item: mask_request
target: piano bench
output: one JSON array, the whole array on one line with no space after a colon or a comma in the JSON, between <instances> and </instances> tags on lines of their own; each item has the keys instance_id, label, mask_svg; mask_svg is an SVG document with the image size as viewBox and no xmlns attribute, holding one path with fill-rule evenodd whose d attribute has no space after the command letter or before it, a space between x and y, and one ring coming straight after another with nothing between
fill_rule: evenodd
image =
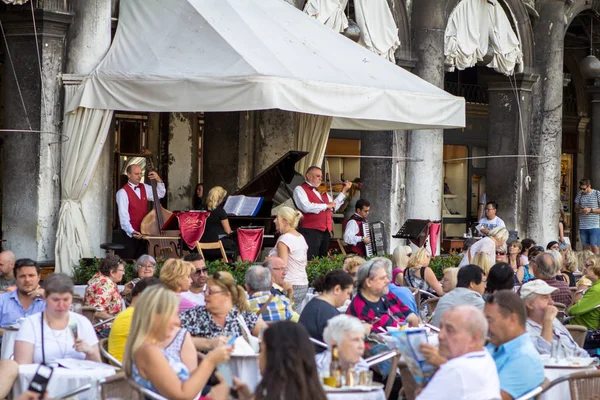
<instances>
[{"instance_id":1,"label":"piano bench","mask_svg":"<svg viewBox=\"0 0 600 400\"><path fill-rule=\"evenodd\" d=\"M105 250L107 254L109 254L114 255L114 251L117 250L124 250L125 246L121 244L113 243L101 243L100 248Z\"/></svg>"}]
</instances>

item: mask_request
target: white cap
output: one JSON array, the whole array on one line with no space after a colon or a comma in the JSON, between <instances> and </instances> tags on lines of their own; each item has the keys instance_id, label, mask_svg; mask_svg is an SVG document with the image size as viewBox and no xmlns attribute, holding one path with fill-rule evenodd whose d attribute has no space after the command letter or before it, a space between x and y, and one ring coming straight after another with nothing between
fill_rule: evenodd
<instances>
[{"instance_id":1,"label":"white cap","mask_svg":"<svg viewBox=\"0 0 600 400\"><path fill-rule=\"evenodd\" d=\"M545 295L551 294L552 293L559 289L549 285L543 280L539 279L535 279L526 283L521 286L520 290L520 294L521 298L525 298L532 294Z\"/></svg>"}]
</instances>

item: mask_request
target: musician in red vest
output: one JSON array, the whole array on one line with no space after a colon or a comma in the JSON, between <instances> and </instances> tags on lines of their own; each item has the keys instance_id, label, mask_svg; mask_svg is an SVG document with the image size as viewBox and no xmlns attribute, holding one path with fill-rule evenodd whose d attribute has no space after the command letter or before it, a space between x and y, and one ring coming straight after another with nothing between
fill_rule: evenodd
<instances>
[{"instance_id":1,"label":"musician in red vest","mask_svg":"<svg viewBox=\"0 0 600 400\"><path fill-rule=\"evenodd\" d=\"M319 193L317 189L321 183L323 178L323 174L321 168L314 166L308 168L305 176L306 182L294 189L293 199L296 206L302 213L303 217L300 223L300 232L304 237L308 245L308 249L307 256L308 260L318 256L326 256L328 252L329 239L333 230L333 212L337 211L341 206L352 183L347 180L341 192L334 201L328 193Z\"/></svg>"},{"instance_id":2,"label":"musician in red vest","mask_svg":"<svg viewBox=\"0 0 600 400\"><path fill-rule=\"evenodd\" d=\"M366 236L362 225L368 223L367 218L370 212L370 202L364 199L359 199L356 203L356 207L355 212L346 223L343 238L344 242L351 246L351 252L352 252L362 256L366 255L365 245L370 244L370 238Z\"/></svg>"},{"instance_id":3,"label":"musician in red vest","mask_svg":"<svg viewBox=\"0 0 600 400\"><path fill-rule=\"evenodd\" d=\"M140 232L141 222L148 212L148 201L154 201L151 185L141 183L143 174L141 166L134 164L130 164L126 170L128 181L117 193L116 196L120 225L122 232L122 242L126 247L125 251L118 252L124 258L137 258L146 252L147 245ZM159 198L163 198L166 193L166 188L162 180L156 172L153 171L148 174L148 178L157 180L157 191Z\"/></svg>"}]
</instances>

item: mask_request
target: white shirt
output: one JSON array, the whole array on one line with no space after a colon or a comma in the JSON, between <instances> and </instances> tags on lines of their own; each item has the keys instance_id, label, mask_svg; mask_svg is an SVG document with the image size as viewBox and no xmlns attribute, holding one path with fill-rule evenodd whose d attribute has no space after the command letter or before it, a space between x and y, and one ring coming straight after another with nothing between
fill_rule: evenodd
<instances>
[{"instance_id":1,"label":"white shirt","mask_svg":"<svg viewBox=\"0 0 600 400\"><path fill-rule=\"evenodd\" d=\"M444 399L455 400L496 400L501 399L500 390L500 384L496 366L494 361L487 351L483 350L482 351L472 352L452 359L441 365L439 369L424 389L415 400L440 400Z\"/></svg>"},{"instance_id":2,"label":"white shirt","mask_svg":"<svg viewBox=\"0 0 600 400\"><path fill-rule=\"evenodd\" d=\"M183 292L179 294L192 302L196 303L197 305L204 306L205 304L205 297L203 292L198 293L194 293L190 291L186 291L188 292Z\"/></svg>"},{"instance_id":3,"label":"white shirt","mask_svg":"<svg viewBox=\"0 0 600 400\"><path fill-rule=\"evenodd\" d=\"M307 254L308 246L303 236L301 235L296 236L290 233L285 233L278 238L276 245L269 253L269 257L278 256L277 251L277 245L280 241L287 246L289 250L287 266L286 271L285 282L289 282L293 285L302 286L309 284L306 271L307 261Z\"/></svg>"},{"instance_id":4,"label":"white shirt","mask_svg":"<svg viewBox=\"0 0 600 400\"><path fill-rule=\"evenodd\" d=\"M73 348L74 344L74 337L70 324L76 324L79 338L92 347L98 344L98 339L90 321L82 315L70 311L69 316L69 323L65 329L61 330L52 330L44 320L44 346L46 363L52 363L61 358L86 359L85 353L78 352ZM42 349L41 312L26 318L22 323L15 340L34 344L33 364L38 364L43 362Z\"/></svg>"},{"instance_id":5,"label":"white shirt","mask_svg":"<svg viewBox=\"0 0 600 400\"><path fill-rule=\"evenodd\" d=\"M470 253L470 260L472 261L475 256L478 252L483 252L488 255L492 264L495 264L496 256L496 244L492 239L488 237L484 237L473 244L470 248L468 252L462 259L458 266L459 268L471 263L468 256Z\"/></svg>"},{"instance_id":6,"label":"white shirt","mask_svg":"<svg viewBox=\"0 0 600 400\"><path fill-rule=\"evenodd\" d=\"M309 201L308 196L304 189L300 186L298 186L294 189L293 198L294 202L296 206L301 212L306 213L311 213L318 214L323 211L327 210L328 207L326 203L313 203ZM342 193L337 196L335 200L332 200L331 196L327 193L328 203L333 201L337 204L335 206L335 211L337 211L343 204L346 196ZM321 195L315 187L308 182L305 182L311 186L316 195L321 199Z\"/></svg>"},{"instance_id":7,"label":"white shirt","mask_svg":"<svg viewBox=\"0 0 600 400\"><path fill-rule=\"evenodd\" d=\"M130 222L129 209L128 210L129 202L128 195L122 187L116 195L120 225L122 229L126 232L129 237L131 237L134 230ZM162 182L157 184L157 192L160 199L164 197L166 193L165 184ZM148 184L144 184L147 198L148 201L153 201L152 187ZM134 192L138 198L141 198L140 189L134 190ZM128 182L127 184L133 189L136 186Z\"/></svg>"},{"instance_id":8,"label":"white shirt","mask_svg":"<svg viewBox=\"0 0 600 400\"><path fill-rule=\"evenodd\" d=\"M489 221L485 216L479 220L478 223L482 227L488 229L489 232L497 227L505 227L505 224L503 220L497 216L493 219ZM480 231L481 227L477 230ZM482 233L482 235L486 235L484 234Z\"/></svg>"},{"instance_id":9,"label":"white shirt","mask_svg":"<svg viewBox=\"0 0 600 400\"><path fill-rule=\"evenodd\" d=\"M343 237L344 242L350 245L355 245L362 242L362 236L356 236L360 232L358 222L352 219L349 219L346 226Z\"/></svg>"}]
</instances>

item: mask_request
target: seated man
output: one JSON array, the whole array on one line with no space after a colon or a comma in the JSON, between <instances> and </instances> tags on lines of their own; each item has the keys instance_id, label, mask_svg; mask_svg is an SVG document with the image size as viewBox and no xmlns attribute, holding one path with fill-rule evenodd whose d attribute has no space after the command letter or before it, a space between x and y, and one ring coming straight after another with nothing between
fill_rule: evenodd
<instances>
[{"instance_id":1,"label":"seated man","mask_svg":"<svg viewBox=\"0 0 600 400\"><path fill-rule=\"evenodd\" d=\"M518 398L542 384L545 378L543 365L539 354L536 350L526 329L526 317L524 303L515 292L508 290L500 290L488 296L484 309L485 315L488 321L489 329L489 342L487 349L495 362L500 381L501 396L503 400L508 400Z\"/></svg>"},{"instance_id":2,"label":"seated man","mask_svg":"<svg viewBox=\"0 0 600 400\"><path fill-rule=\"evenodd\" d=\"M457 277L457 285L455 289L447 293L439 299L432 318L431 324L439 327L443 314L452 307L459 305L472 305L482 311L485 303L482 297L486 287L486 282L484 272L479 266L470 264L459 269Z\"/></svg>"},{"instance_id":3,"label":"seated man","mask_svg":"<svg viewBox=\"0 0 600 400\"><path fill-rule=\"evenodd\" d=\"M527 315L526 329L530 335L535 347L540 354L551 354L553 342L557 341L559 345L565 350L565 354L568 354L579 357L589 357L588 353L583 349L578 346L567 329L556 318L558 310L554 305L551 294L559 289L550 286L542 280L537 279L526 283L521 287L520 294L525 303Z\"/></svg>"},{"instance_id":4,"label":"seated man","mask_svg":"<svg viewBox=\"0 0 600 400\"><path fill-rule=\"evenodd\" d=\"M136 303L143 291L150 286L163 283L157 278L151 277L140 280L133 288L131 293L132 299L129 307L117 315L112 325L108 339L108 350L111 355L121 362L122 362L126 342L129 335L133 315Z\"/></svg>"},{"instance_id":5,"label":"seated man","mask_svg":"<svg viewBox=\"0 0 600 400\"><path fill-rule=\"evenodd\" d=\"M20 259L15 262L14 270L16 281L17 290L10 292L0 294L0 327L5 327L16 323L18 319L27 317L45 310L46 303L43 297L44 291L39 287L40 277L40 269L34 261L29 259Z\"/></svg>"},{"instance_id":6,"label":"seated man","mask_svg":"<svg viewBox=\"0 0 600 400\"><path fill-rule=\"evenodd\" d=\"M471 305L460 305L448 308L441 318L441 329L439 335L439 350L432 345L422 344L421 349L431 364L439 367L431 380L418 396L417 400L437 399L468 400L472 399L485 400L495 400L500 399L500 384L498 375L493 359L484 347L488 329L488 324L481 310Z\"/></svg>"},{"instance_id":7,"label":"seated man","mask_svg":"<svg viewBox=\"0 0 600 400\"><path fill-rule=\"evenodd\" d=\"M190 253L183 257L183 260L191 263L195 267L195 271L191 276L192 282L190 288L187 292L182 292L181 295L197 305L205 305L205 299L204 292L208 275L208 269L202 256L198 253Z\"/></svg>"},{"instance_id":8,"label":"seated man","mask_svg":"<svg viewBox=\"0 0 600 400\"><path fill-rule=\"evenodd\" d=\"M16 258L13 252L7 250L0 253L0 292L10 291L14 290L15 284L16 286L14 271L15 260Z\"/></svg>"},{"instance_id":9,"label":"seated man","mask_svg":"<svg viewBox=\"0 0 600 400\"><path fill-rule=\"evenodd\" d=\"M274 295L270 292L271 286L271 274L268 268L258 265L254 265L249 268L245 275L245 286L249 295L248 304L251 311L260 315L265 322L270 322L286 320L298 321L299 315L291 309L291 302L287 297L283 296Z\"/></svg>"},{"instance_id":10,"label":"seated man","mask_svg":"<svg viewBox=\"0 0 600 400\"><path fill-rule=\"evenodd\" d=\"M284 281L286 274L286 264L281 258L277 257L267 257L263 263L262 266L269 269L271 275L272 285L270 292L275 295L285 296L292 301L293 293L293 286L288 282Z\"/></svg>"},{"instance_id":11,"label":"seated man","mask_svg":"<svg viewBox=\"0 0 600 400\"><path fill-rule=\"evenodd\" d=\"M557 266L556 261L552 254L546 253L541 253L532 262L530 259L529 267L535 277L544 281L549 285L558 289L558 290L551 294L554 302L558 302L563 304L567 307L570 307L573 299L571 290L565 281L556 279L558 269Z\"/></svg>"}]
</instances>

